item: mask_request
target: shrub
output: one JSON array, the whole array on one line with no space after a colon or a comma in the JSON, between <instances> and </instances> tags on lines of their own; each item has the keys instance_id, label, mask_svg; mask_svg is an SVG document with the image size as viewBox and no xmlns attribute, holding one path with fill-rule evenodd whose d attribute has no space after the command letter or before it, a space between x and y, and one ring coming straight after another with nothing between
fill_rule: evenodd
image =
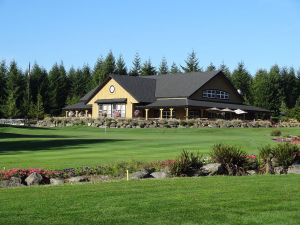
<instances>
[{"instance_id":1,"label":"shrub","mask_svg":"<svg viewBox=\"0 0 300 225\"><path fill-rule=\"evenodd\" d=\"M212 151L210 155L212 160L215 162L222 164L222 165L226 170L229 176L230 175L241 175L245 173L245 168L244 168L247 161L246 156L247 156L245 152L239 149L241 148L238 147L229 145L221 144L216 144L218 145L214 145Z\"/></svg>"},{"instance_id":2,"label":"shrub","mask_svg":"<svg viewBox=\"0 0 300 225\"><path fill-rule=\"evenodd\" d=\"M268 145L261 148L260 151L259 155L265 170L265 173L274 173L275 162L279 165L277 166L282 166L284 170L280 172L286 173L289 166L294 162L296 158L296 154L299 150L299 148L295 145L288 143L283 143L273 147L269 145Z\"/></svg>"},{"instance_id":3,"label":"shrub","mask_svg":"<svg viewBox=\"0 0 300 225\"><path fill-rule=\"evenodd\" d=\"M246 162L244 166L245 170L258 170L259 167L259 163L257 157L254 155L247 155L246 158Z\"/></svg>"},{"instance_id":4,"label":"shrub","mask_svg":"<svg viewBox=\"0 0 300 225\"><path fill-rule=\"evenodd\" d=\"M272 130L271 132L271 136L281 136L281 134L282 134L280 130Z\"/></svg>"},{"instance_id":5,"label":"shrub","mask_svg":"<svg viewBox=\"0 0 300 225\"><path fill-rule=\"evenodd\" d=\"M260 160L263 166L263 168L262 168L265 172L270 174L274 173L274 169L272 164L272 160L274 157L274 151L271 145L267 145L262 147L259 149L259 154Z\"/></svg>"},{"instance_id":6,"label":"shrub","mask_svg":"<svg viewBox=\"0 0 300 225\"><path fill-rule=\"evenodd\" d=\"M273 153L274 151L274 157L276 158L278 165L283 167L283 173L287 173L288 168L294 161L296 157L296 154L299 150L299 148L295 145L288 143L282 143L284 144L279 144L275 147L274 148Z\"/></svg>"},{"instance_id":7,"label":"shrub","mask_svg":"<svg viewBox=\"0 0 300 225\"><path fill-rule=\"evenodd\" d=\"M188 151L183 150L183 151L180 155L175 161L175 162L171 164L170 171L172 175L179 176L193 176L197 170L198 170L203 166L202 157L199 153L188 152Z\"/></svg>"}]
</instances>

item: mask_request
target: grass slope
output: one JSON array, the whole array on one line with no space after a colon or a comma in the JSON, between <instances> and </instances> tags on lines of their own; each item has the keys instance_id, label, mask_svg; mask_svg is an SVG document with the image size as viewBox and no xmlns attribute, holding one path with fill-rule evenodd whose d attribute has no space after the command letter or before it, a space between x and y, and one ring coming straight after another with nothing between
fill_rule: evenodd
<instances>
[{"instance_id":1,"label":"grass slope","mask_svg":"<svg viewBox=\"0 0 300 225\"><path fill-rule=\"evenodd\" d=\"M185 178L162 180L122 181L107 183L55 186L45 186L8 189L0 189L0 224L10 225L40 225L45 224L49 225L86 224L141 224L145 225L150 224L162 225L175 224L183 224L187 225L203 224L272 225L298 225L300 220L299 210L300 206L300 197L299 190L300 176L290 176L263 176L241 177L215 177Z\"/></svg>"},{"instance_id":2,"label":"grass slope","mask_svg":"<svg viewBox=\"0 0 300 225\"><path fill-rule=\"evenodd\" d=\"M205 154L210 150L211 146L217 143L225 143L239 145L246 151L250 153L256 153L259 146L269 143L272 143L270 133L272 129L249 129L242 128L230 129L226 128L222 129L211 129L207 128L199 129L110 129L105 134L103 129L87 127L78 127L56 128L49 129L0 127L0 167L12 168L13 167L38 167L56 169L86 165L90 166L110 162L124 160L145 160L149 161L153 160L174 158L178 153L184 149L194 151L199 151ZM286 128L282 130L284 135L291 134L295 135L300 134L300 128Z\"/></svg>"}]
</instances>

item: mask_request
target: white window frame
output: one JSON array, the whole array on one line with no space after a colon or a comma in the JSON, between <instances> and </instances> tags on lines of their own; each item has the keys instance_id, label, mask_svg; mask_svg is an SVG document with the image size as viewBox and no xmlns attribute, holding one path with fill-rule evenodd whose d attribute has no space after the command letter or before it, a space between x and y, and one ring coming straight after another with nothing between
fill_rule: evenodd
<instances>
[{"instance_id":1,"label":"white window frame","mask_svg":"<svg viewBox=\"0 0 300 225\"><path fill-rule=\"evenodd\" d=\"M221 90L212 89L208 89L203 91L202 96L204 98L217 99L228 100L229 98L229 93Z\"/></svg>"},{"instance_id":2,"label":"white window frame","mask_svg":"<svg viewBox=\"0 0 300 225\"><path fill-rule=\"evenodd\" d=\"M117 117L120 118L125 118L126 116L126 104L124 103L113 103L111 104L99 104L99 115L103 115L106 114L106 117L111 118L116 118L116 112L118 112L120 116Z\"/></svg>"}]
</instances>

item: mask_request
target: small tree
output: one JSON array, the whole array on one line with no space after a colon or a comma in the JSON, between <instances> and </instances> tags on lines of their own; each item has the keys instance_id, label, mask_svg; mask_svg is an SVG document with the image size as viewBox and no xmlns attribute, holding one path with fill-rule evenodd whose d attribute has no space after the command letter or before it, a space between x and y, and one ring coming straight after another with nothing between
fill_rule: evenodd
<instances>
[{"instance_id":1,"label":"small tree","mask_svg":"<svg viewBox=\"0 0 300 225\"><path fill-rule=\"evenodd\" d=\"M127 75L127 70L125 62L122 56L123 55L120 55L117 61L116 65L116 69L115 73L121 75Z\"/></svg>"},{"instance_id":2,"label":"small tree","mask_svg":"<svg viewBox=\"0 0 300 225\"><path fill-rule=\"evenodd\" d=\"M8 97L6 102L5 109L5 113L6 117L10 118L14 118L18 116L20 112L19 111L17 107L16 102L17 99L16 99L14 91L9 91Z\"/></svg>"},{"instance_id":3,"label":"small tree","mask_svg":"<svg viewBox=\"0 0 300 225\"><path fill-rule=\"evenodd\" d=\"M42 119L44 116L44 109L42 97L40 93L38 93L37 97L37 101L35 107L35 117L38 119Z\"/></svg>"},{"instance_id":4,"label":"small tree","mask_svg":"<svg viewBox=\"0 0 300 225\"><path fill-rule=\"evenodd\" d=\"M185 64L185 66L181 66L182 70L187 73L188 72L196 72L201 71L201 68L199 66L199 61L194 50L188 55L188 56L186 60L185 61L186 66Z\"/></svg>"},{"instance_id":5,"label":"small tree","mask_svg":"<svg viewBox=\"0 0 300 225\"><path fill-rule=\"evenodd\" d=\"M158 74L167 74L169 72L167 62L165 57L163 57L161 62L159 68Z\"/></svg>"},{"instance_id":6,"label":"small tree","mask_svg":"<svg viewBox=\"0 0 300 225\"><path fill-rule=\"evenodd\" d=\"M170 73L174 74L179 73L181 73L180 69L178 67L175 63L174 61L171 66Z\"/></svg>"},{"instance_id":7,"label":"small tree","mask_svg":"<svg viewBox=\"0 0 300 225\"><path fill-rule=\"evenodd\" d=\"M215 65L211 62L207 68L206 70L207 72L214 71L216 70L216 66L213 66Z\"/></svg>"},{"instance_id":8,"label":"small tree","mask_svg":"<svg viewBox=\"0 0 300 225\"><path fill-rule=\"evenodd\" d=\"M132 64L133 64L133 66L130 71L129 75L133 76L137 76L141 75L141 59L138 53L136 53Z\"/></svg>"},{"instance_id":9,"label":"small tree","mask_svg":"<svg viewBox=\"0 0 300 225\"><path fill-rule=\"evenodd\" d=\"M141 75L145 76L148 75L154 75L156 74L156 70L154 66L152 64L150 59L146 61L143 65L141 69Z\"/></svg>"}]
</instances>

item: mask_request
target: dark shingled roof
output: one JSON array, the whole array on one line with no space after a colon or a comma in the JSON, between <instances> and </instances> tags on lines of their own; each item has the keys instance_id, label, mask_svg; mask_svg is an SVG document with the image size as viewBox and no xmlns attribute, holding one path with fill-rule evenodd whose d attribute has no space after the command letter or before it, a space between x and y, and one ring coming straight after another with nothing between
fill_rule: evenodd
<instances>
[{"instance_id":1,"label":"dark shingled roof","mask_svg":"<svg viewBox=\"0 0 300 225\"><path fill-rule=\"evenodd\" d=\"M190 96L206 83L215 76L221 72L219 71L215 71L211 72L196 72L172 74L162 75L156 76L156 86L155 97L158 98L164 98L169 97L167 98L176 97L188 97Z\"/></svg>"},{"instance_id":2,"label":"dark shingled roof","mask_svg":"<svg viewBox=\"0 0 300 225\"><path fill-rule=\"evenodd\" d=\"M83 102L87 103L92 96L93 96L95 91L96 91L97 87L95 88L90 91L79 100L82 102Z\"/></svg>"},{"instance_id":3,"label":"dark shingled roof","mask_svg":"<svg viewBox=\"0 0 300 225\"><path fill-rule=\"evenodd\" d=\"M65 110L74 110L78 109L81 110L85 110L85 109L87 110L92 108L92 106L90 105L86 105L86 103L81 101L81 102L71 105L69 105L63 108Z\"/></svg>"},{"instance_id":4,"label":"dark shingled roof","mask_svg":"<svg viewBox=\"0 0 300 225\"><path fill-rule=\"evenodd\" d=\"M154 79L145 79L145 77L136 76L116 75L112 75L109 77L111 77L117 82L134 97L137 101L142 102L147 102L149 103L155 101L155 92L156 80Z\"/></svg>"},{"instance_id":5,"label":"dark shingled roof","mask_svg":"<svg viewBox=\"0 0 300 225\"><path fill-rule=\"evenodd\" d=\"M170 107L188 107L186 106L193 107L199 107L210 108L214 107L222 109L227 108L234 110L239 109L247 111L270 112L270 111L265 109L249 105L237 104L230 103L226 103L207 101L201 101L186 99L160 99L143 107L145 108L149 108Z\"/></svg>"}]
</instances>

